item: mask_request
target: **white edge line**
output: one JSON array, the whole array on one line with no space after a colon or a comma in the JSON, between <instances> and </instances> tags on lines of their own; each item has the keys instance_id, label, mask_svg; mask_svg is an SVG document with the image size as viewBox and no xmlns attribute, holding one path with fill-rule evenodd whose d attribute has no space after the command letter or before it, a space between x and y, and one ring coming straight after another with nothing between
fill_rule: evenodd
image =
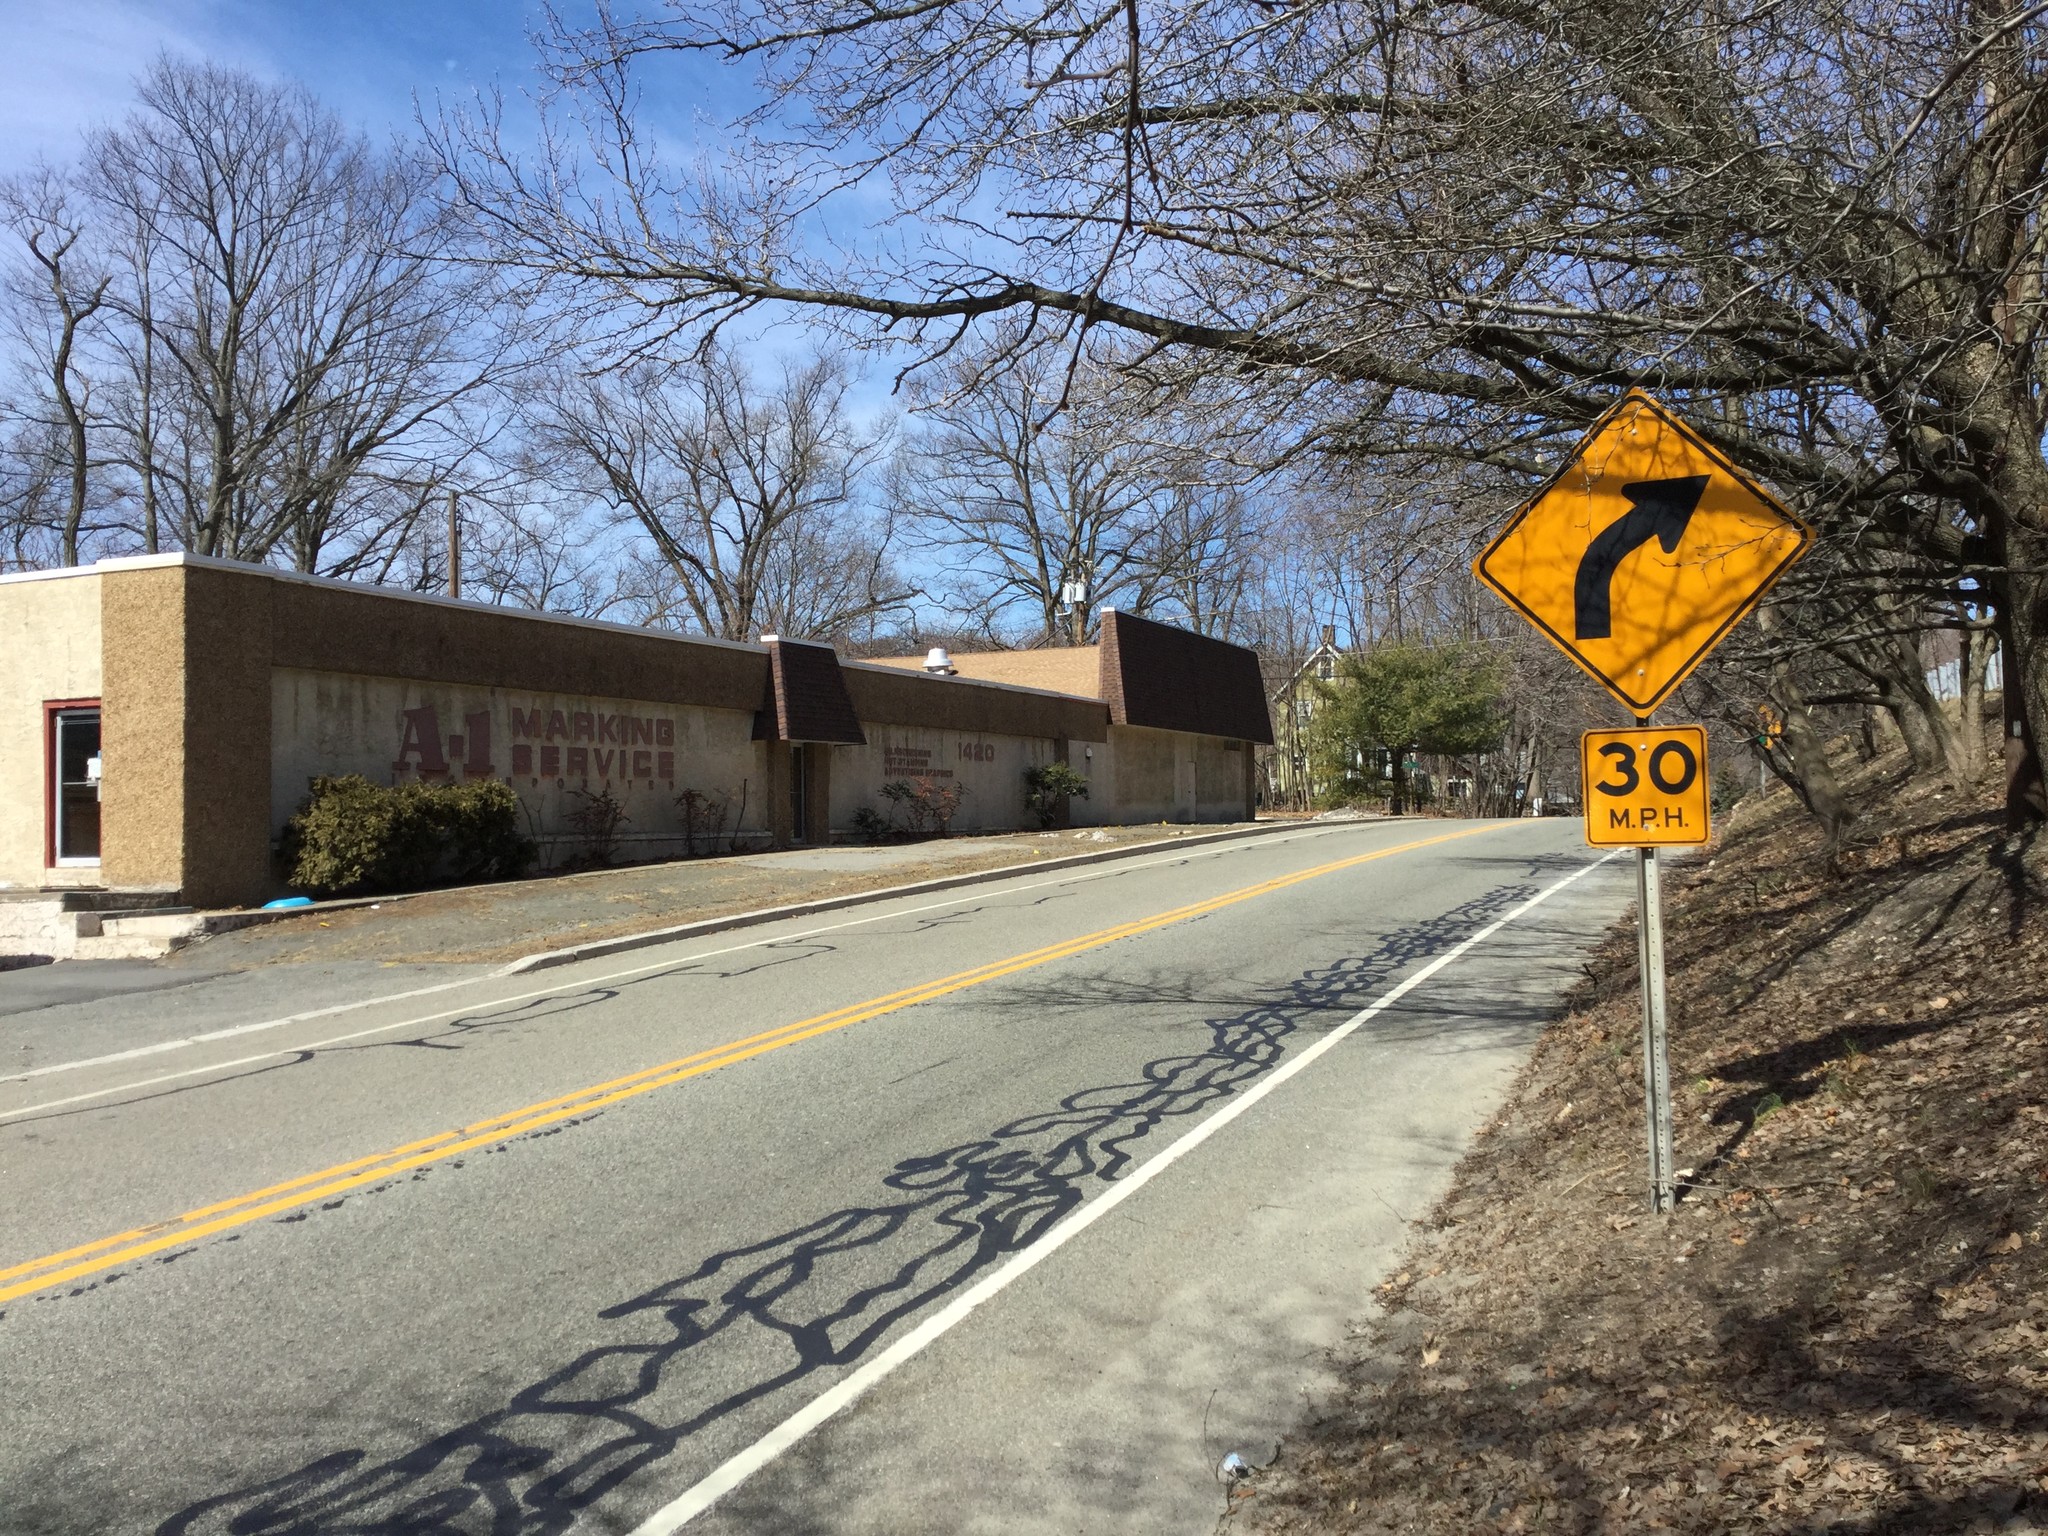
<instances>
[{"instance_id":1,"label":"white edge line","mask_svg":"<svg viewBox=\"0 0 2048 1536\"><path fill-rule=\"evenodd\" d=\"M789 943L861 925L944 909L999 895L1096 880L1151 867L1229 853L1243 848L1279 845L1338 830L1320 827L1315 834L1291 833L1196 848L1127 863L1112 862L993 892L980 885L973 892L917 907L891 909L790 934L773 934L717 949L669 958L595 976L573 976L565 965L546 987L222 1062L216 1062L25 1107L0 1112L0 1123L95 1099L326 1048L458 1016L478 1008L499 1009L756 948ZM378 1007L507 978L496 973L231 1027L107 1055L50 1065L0 1077L0 1087L59 1073L96 1068L340 1014ZM687 936L672 942L689 943Z\"/></svg>"},{"instance_id":2,"label":"white edge line","mask_svg":"<svg viewBox=\"0 0 2048 1536\"><path fill-rule=\"evenodd\" d=\"M490 976L471 977L274 1018L255 1021L94 1057L58 1063L0 1077L0 1084L23 1082L50 1075L99 1067L170 1052L357 1010L398 1003L490 980Z\"/></svg>"},{"instance_id":3,"label":"white edge line","mask_svg":"<svg viewBox=\"0 0 2048 1536\"><path fill-rule=\"evenodd\" d=\"M633 1529L630 1536L670 1536L965 1319L974 1310L1020 1278L1175 1163L1335 1047L1364 1024L1481 943L1569 885L1618 856L1612 852L1581 867L1470 936L1381 995L1376 1000L1210 1115L1193 1129L1064 1219L1061 1223L772 1429Z\"/></svg>"}]
</instances>

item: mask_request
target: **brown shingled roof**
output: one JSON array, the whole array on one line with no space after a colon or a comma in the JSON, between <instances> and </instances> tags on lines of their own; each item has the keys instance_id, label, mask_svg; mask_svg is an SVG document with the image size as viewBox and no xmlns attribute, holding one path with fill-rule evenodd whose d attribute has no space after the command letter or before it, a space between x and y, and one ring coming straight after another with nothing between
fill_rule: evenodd
<instances>
[{"instance_id":1,"label":"brown shingled roof","mask_svg":"<svg viewBox=\"0 0 2048 1536\"><path fill-rule=\"evenodd\" d=\"M1175 627L1105 608L1101 617L1101 691L1115 723L1205 734L1271 745L1274 741L1259 659L1255 651Z\"/></svg>"},{"instance_id":2,"label":"brown shingled roof","mask_svg":"<svg viewBox=\"0 0 2048 1536\"><path fill-rule=\"evenodd\" d=\"M866 739L847 690L836 652L828 645L763 637L770 656L770 671L764 704L756 718L755 739L798 742L864 744Z\"/></svg>"}]
</instances>

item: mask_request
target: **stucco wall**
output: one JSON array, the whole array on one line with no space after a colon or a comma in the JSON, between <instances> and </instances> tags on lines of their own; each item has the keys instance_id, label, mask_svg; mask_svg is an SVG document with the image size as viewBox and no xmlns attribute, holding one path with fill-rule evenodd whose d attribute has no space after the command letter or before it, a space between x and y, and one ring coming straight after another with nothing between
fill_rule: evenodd
<instances>
[{"instance_id":1,"label":"stucco wall","mask_svg":"<svg viewBox=\"0 0 2048 1536\"><path fill-rule=\"evenodd\" d=\"M728 807L723 829L755 840L766 835L771 806L763 744L752 741L753 712L589 696L446 684L279 667L272 671L272 773L268 824L275 837L318 774L357 773L381 785L425 778L497 777L513 784L526 808L529 833L542 845L544 863L583 852L583 840L570 821L583 793L611 792L629 817L619 832L619 857L652 857L684 853L684 812L677 799L688 789Z\"/></svg>"},{"instance_id":2,"label":"stucco wall","mask_svg":"<svg viewBox=\"0 0 2048 1536\"><path fill-rule=\"evenodd\" d=\"M1246 797L1246 750L1224 738L1192 735L1134 726L1110 725L1107 745L1094 747L1092 760L1086 759L1082 745L1071 747L1068 760L1091 779L1090 799L1074 803L1076 824L1237 821L1251 816Z\"/></svg>"},{"instance_id":3,"label":"stucco wall","mask_svg":"<svg viewBox=\"0 0 2048 1536\"><path fill-rule=\"evenodd\" d=\"M272 867L270 837L261 811L270 781L271 678L269 649L260 611L243 606L253 594L244 574L201 567L187 570L185 629L186 704L184 745L186 822L182 887L189 902L205 906L236 902L242 892L267 887Z\"/></svg>"},{"instance_id":4,"label":"stucco wall","mask_svg":"<svg viewBox=\"0 0 2048 1536\"><path fill-rule=\"evenodd\" d=\"M185 695L184 572L174 569L111 573L103 579L102 626L106 702L103 720L103 744L107 769L103 795L103 874L110 887L182 890L185 829L184 770Z\"/></svg>"},{"instance_id":5,"label":"stucco wall","mask_svg":"<svg viewBox=\"0 0 2048 1536\"><path fill-rule=\"evenodd\" d=\"M268 616L260 577L199 565L156 564L103 570L104 740L107 767L103 807L103 878L110 888L178 890L196 905L228 904L260 893L269 885L270 854L264 814L269 776Z\"/></svg>"},{"instance_id":6,"label":"stucco wall","mask_svg":"<svg viewBox=\"0 0 2048 1536\"><path fill-rule=\"evenodd\" d=\"M928 775L940 786L959 786L965 791L952 826L954 831L1008 830L1037 825L1025 802L1024 772L1054 759L1053 739L938 729L864 722L868 745L831 748L831 824L835 833L852 834L855 813L864 805L900 820L900 812L880 794L883 784Z\"/></svg>"},{"instance_id":7,"label":"stucco wall","mask_svg":"<svg viewBox=\"0 0 2048 1536\"><path fill-rule=\"evenodd\" d=\"M99 698L103 691L101 656L101 581L97 575L81 573L60 577L0 581L0 780L9 790L0 801L0 888L31 888L54 883L98 883L99 872L89 868L45 869L47 765L43 705L50 700Z\"/></svg>"}]
</instances>

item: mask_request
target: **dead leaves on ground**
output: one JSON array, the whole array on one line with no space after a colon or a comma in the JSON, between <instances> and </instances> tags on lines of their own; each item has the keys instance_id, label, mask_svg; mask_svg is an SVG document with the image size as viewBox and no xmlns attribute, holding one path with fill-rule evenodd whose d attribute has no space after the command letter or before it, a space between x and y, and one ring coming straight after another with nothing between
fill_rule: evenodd
<instances>
[{"instance_id":1,"label":"dead leaves on ground","mask_svg":"<svg viewBox=\"0 0 2048 1536\"><path fill-rule=\"evenodd\" d=\"M1260 1476L1263 1495L1232 1518L1271 1532L1724 1532L2048 1530L2048 918L2010 910L2010 883L1994 861L1995 822L1915 785L1872 796L1868 852L1837 879L1783 797L1739 813L1713 858L1683 869L1670 894L1678 1162L1693 1183L1678 1215L1648 1215L1641 1197L1641 1098L1632 930L1594 957L1572 1013L1551 1029L1402 1270L1378 1289L1345 1404Z\"/></svg>"}]
</instances>

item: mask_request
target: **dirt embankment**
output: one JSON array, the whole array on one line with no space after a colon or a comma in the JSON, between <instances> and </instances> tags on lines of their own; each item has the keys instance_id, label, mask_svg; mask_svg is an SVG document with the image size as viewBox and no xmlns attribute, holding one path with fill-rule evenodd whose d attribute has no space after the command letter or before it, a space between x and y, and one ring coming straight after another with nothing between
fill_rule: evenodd
<instances>
[{"instance_id":1,"label":"dirt embankment","mask_svg":"<svg viewBox=\"0 0 2048 1536\"><path fill-rule=\"evenodd\" d=\"M2048 917L2008 851L1990 785L1968 794L1905 782L1896 763L1870 767L1870 807L1833 875L1814 831L1785 792L1740 806L1711 856L1680 864L1668 893L1679 1163L1693 1183L1675 1216L1646 1213L1634 932L1617 933L1596 958L1568 1016L1556 1025L1354 1338L1346 1392L1322 1423L1240 1491L1230 1525L1266 1532L2048 1531Z\"/></svg>"}]
</instances>

